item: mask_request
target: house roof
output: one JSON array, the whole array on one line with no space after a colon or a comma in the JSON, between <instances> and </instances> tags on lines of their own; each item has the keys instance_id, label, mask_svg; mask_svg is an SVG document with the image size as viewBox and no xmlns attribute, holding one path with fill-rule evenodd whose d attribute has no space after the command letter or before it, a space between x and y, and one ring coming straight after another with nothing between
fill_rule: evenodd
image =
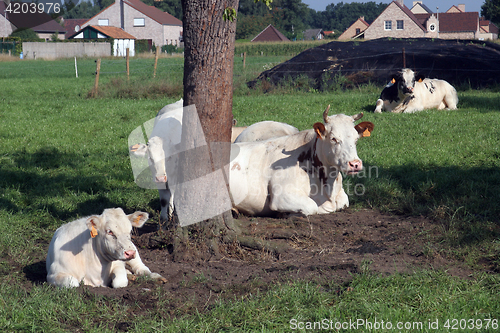
<instances>
[{"instance_id":1,"label":"house roof","mask_svg":"<svg viewBox=\"0 0 500 333\"><path fill-rule=\"evenodd\" d=\"M499 33L499 29L498 28L495 24L488 20L480 20L480 25L481 29L485 32L498 34Z\"/></svg>"},{"instance_id":2,"label":"house roof","mask_svg":"<svg viewBox=\"0 0 500 333\"><path fill-rule=\"evenodd\" d=\"M66 38L70 37L71 36L80 30L82 25L89 20L87 19L64 19L63 23L66 31ZM76 27L78 27L78 30L76 30Z\"/></svg>"},{"instance_id":3,"label":"house roof","mask_svg":"<svg viewBox=\"0 0 500 333\"><path fill-rule=\"evenodd\" d=\"M425 4L421 3L416 3L411 9L412 13L414 9L414 8L418 6L419 6L425 11L428 13L432 13L432 10L428 8Z\"/></svg>"},{"instance_id":4,"label":"house roof","mask_svg":"<svg viewBox=\"0 0 500 333\"><path fill-rule=\"evenodd\" d=\"M182 21L178 19L172 15L166 12L164 12L157 8L153 6L149 6L139 0L125 0L124 2L128 3L132 7L141 12L147 16L161 24L166 25L173 25L182 26Z\"/></svg>"},{"instance_id":5,"label":"house roof","mask_svg":"<svg viewBox=\"0 0 500 333\"><path fill-rule=\"evenodd\" d=\"M449 8L446 12L446 13L450 12L455 13L459 12L463 12L460 8L455 5L453 5L453 6Z\"/></svg>"},{"instance_id":6,"label":"house roof","mask_svg":"<svg viewBox=\"0 0 500 333\"><path fill-rule=\"evenodd\" d=\"M12 13L5 13L6 5L4 1L0 1L0 12L2 16L6 16L7 20L17 28L19 29L23 28L27 29L30 28L37 32L45 33L56 32L56 31L65 33L65 29L59 24L49 15L44 12L28 13L30 12L24 13L21 11L18 13L10 12ZM11 4L16 3L21 3L16 1L11 1Z\"/></svg>"},{"instance_id":7,"label":"house roof","mask_svg":"<svg viewBox=\"0 0 500 333\"><path fill-rule=\"evenodd\" d=\"M437 14L439 21L439 32L455 32L474 31L478 31L478 24L479 16L478 12L462 12L458 13L441 13ZM427 21L432 14L414 14L424 26Z\"/></svg>"},{"instance_id":8,"label":"house roof","mask_svg":"<svg viewBox=\"0 0 500 333\"><path fill-rule=\"evenodd\" d=\"M124 3L126 3L135 9L157 22L163 25L171 25L182 26L182 21L176 18L172 15L166 12L164 12L157 8L153 6L146 5L146 4L139 0L124 0ZM113 6L117 4L117 2L113 2L112 4L102 10L97 14L90 19L86 20L86 22L90 20L95 17L99 16L102 12Z\"/></svg>"},{"instance_id":9,"label":"house roof","mask_svg":"<svg viewBox=\"0 0 500 333\"><path fill-rule=\"evenodd\" d=\"M438 19L439 17L439 30L442 31L452 32L465 31L477 31L479 27L478 25L479 21L479 12L462 12L460 13L440 13Z\"/></svg>"},{"instance_id":10,"label":"house roof","mask_svg":"<svg viewBox=\"0 0 500 333\"><path fill-rule=\"evenodd\" d=\"M254 42L258 42L275 41L289 41L289 39L280 32L273 26L270 23L266 28L250 41Z\"/></svg>"},{"instance_id":11,"label":"house roof","mask_svg":"<svg viewBox=\"0 0 500 333\"><path fill-rule=\"evenodd\" d=\"M404 5L402 5L396 1L393 1L391 4L393 3L397 5L414 23L425 32L427 30L421 23L417 18L411 11L409 8ZM389 5L388 8L390 5L389 3Z\"/></svg>"},{"instance_id":12,"label":"house roof","mask_svg":"<svg viewBox=\"0 0 500 333\"><path fill-rule=\"evenodd\" d=\"M118 39L136 39L135 37L121 29L121 28L110 26L88 26L100 32L108 37Z\"/></svg>"},{"instance_id":13,"label":"house roof","mask_svg":"<svg viewBox=\"0 0 500 333\"><path fill-rule=\"evenodd\" d=\"M315 39L321 34L322 30L323 29L308 29L304 31L304 39L307 40Z\"/></svg>"}]
</instances>

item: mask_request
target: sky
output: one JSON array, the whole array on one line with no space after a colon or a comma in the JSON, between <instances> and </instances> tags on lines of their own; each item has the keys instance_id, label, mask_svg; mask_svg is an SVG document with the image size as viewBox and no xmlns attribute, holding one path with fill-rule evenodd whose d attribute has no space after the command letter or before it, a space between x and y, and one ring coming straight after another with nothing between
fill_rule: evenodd
<instances>
[{"instance_id":1,"label":"sky","mask_svg":"<svg viewBox=\"0 0 500 333\"><path fill-rule=\"evenodd\" d=\"M465 10L468 12L481 12L481 7L484 3L484 0L422 0L422 3L426 5L430 9L434 12L436 12L436 7L439 7L439 12L444 12L454 5L465 4ZM324 0L302 0L303 3L307 4L309 8L313 9L317 11L324 11L327 5L331 4L335 4L343 2L344 4L354 2L367 2L372 1L376 3L385 3L389 4L392 0ZM404 3L410 10L413 6L413 0L404 0Z\"/></svg>"}]
</instances>

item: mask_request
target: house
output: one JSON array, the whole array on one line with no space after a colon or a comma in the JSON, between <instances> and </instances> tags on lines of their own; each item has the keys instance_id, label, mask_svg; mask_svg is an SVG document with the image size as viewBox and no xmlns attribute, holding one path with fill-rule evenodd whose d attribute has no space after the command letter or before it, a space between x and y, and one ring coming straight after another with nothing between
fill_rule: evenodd
<instances>
[{"instance_id":1,"label":"house","mask_svg":"<svg viewBox=\"0 0 500 333\"><path fill-rule=\"evenodd\" d=\"M304 40L319 40L323 39L322 29L308 29L304 31Z\"/></svg>"},{"instance_id":2,"label":"house","mask_svg":"<svg viewBox=\"0 0 500 333\"><path fill-rule=\"evenodd\" d=\"M270 23L268 26L255 37L250 41L253 42L273 42L286 41L290 41L289 39L280 32L273 26Z\"/></svg>"},{"instance_id":3,"label":"house","mask_svg":"<svg viewBox=\"0 0 500 333\"><path fill-rule=\"evenodd\" d=\"M411 12L415 14L427 14L432 13L432 10L427 7L422 1L413 1L413 7L411 8Z\"/></svg>"},{"instance_id":4,"label":"house","mask_svg":"<svg viewBox=\"0 0 500 333\"><path fill-rule=\"evenodd\" d=\"M365 39L373 39L385 37L400 38L425 38L460 39L480 39L489 37L494 38L495 33L482 33L479 22L479 12L465 12L465 5L452 6L446 13L437 13L427 12L429 9L420 2L414 2L413 8L415 13L404 5L404 0L398 0L390 3L385 9L364 32ZM495 31L494 27L490 28Z\"/></svg>"},{"instance_id":5,"label":"house","mask_svg":"<svg viewBox=\"0 0 500 333\"><path fill-rule=\"evenodd\" d=\"M480 20L480 34L479 39L484 39L484 40L488 39L495 40L493 39L498 39L499 29L496 25L491 22L487 20Z\"/></svg>"},{"instance_id":6,"label":"house","mask_svg":"<svg viewBox=\"0 0 500 333\"><path fill-rule=\"evenodd\" d=\"M149 6L138 0L115 0L115 2L87 21L80 27L92 26L94 27L99 26L103 27L107 26L120 28L125 32L133 36L138 39L144 39L151 40L156 46L171 45L176 45L180 46L182 42L182 31L183 33L182 21L168 13L164 12L153 6Z\"/></svg>"},{"instance_id":7,"label":"house","mask_svg":"<svg viewBox=\"0 0 500 333\"><path fill-rule=\"evenodd\" d=\"M50 40L56 34L58 39L65 39L65 29L50 16L44 12L40 12L30 13L30 11L16 10L16 8L24 8L20 6L23 2L11 1L8 6L4 1L0 1L0 37L8 37L13 32L18 29L27 29L29 28L35 31L40 39Z\"/></svg>"},{"instance_id":8,"label":"house","mask_svg":"<svg viewBox=\"0 0 500 333\"><path fill-rule=\"evenodd\" d=\"M109 26L86 26L85 28L81 29L73 35L68 38L71 39L102 39L113 38L113 56L126 56L126 49L129 48L129 56L135 56L135 37L131 35L124 31L120 28Z\"/></svg>"},{"instance_id":9,"label":"house","mask_svg":"<svg viewBox=\"0 0 500 333\"><path fill-rule=\"evenodd\" d=\"M344 31L338 38L338 40L344 40L355 39L361 37L364 33L364 31L368 28L370 24L366 22L364 16L363 16L359 18Z\"/></svg>"},{"instance_id":10,"label":"house","mask_svg":"<svg viewBox=\"0 0 500 333\"><path fill-rule=\"evenodd\" d=\"M77 32L81 30L81 26L90 19L86 18L88 19L61 19L64 27L66 31L66 36L65 34L66 39L73 35Z\"/></svg>"}]
</instances>

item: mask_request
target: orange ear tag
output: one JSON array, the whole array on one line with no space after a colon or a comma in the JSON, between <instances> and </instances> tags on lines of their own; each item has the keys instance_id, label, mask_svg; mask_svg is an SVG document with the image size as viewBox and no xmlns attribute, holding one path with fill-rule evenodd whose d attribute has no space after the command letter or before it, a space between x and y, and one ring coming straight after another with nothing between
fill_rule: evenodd
<instances>
[{"instance_id":1,"label":"orange ear tag","mask_svg":"<svg viewBox=\"0 0 500 333\"><path fill-rule=\"evenodd\" d=\"M417 81L420 83L423 81L421 78Z\"/></svg>"},{"instance_id":2,"label":"orange ear tag","mask_svg":"<svg viewBox=\"0 0 500 333\"><path fill-rule=\"evenodd\" d=\"M137 224L138 224L141 218L140 214L139 216L138 216L134 219L134 223Z\"/></svg>"},{"instance_id":3,"label":"orange ear tag","mask_svg":"<svg viewBox=\"0 0 500 333\"><path fill-rule=\"evenodd\" d=\"M98 234L98 233L94 226L92 226L91 229L90 234L92 238L95 238Z\"/></svg>"},{"instance_id":4,"label":"orange ear tag","mask_svg":"<svg viewBox=\"0 0 500 333\"><path fill-rule=\"evenodd\" d=\"M362 135L363 137L367 137L371 136L371 134L369 130L367 129L366 128Z\"/></svg>"},{"instance_id":5,"label":"orange ear tag","mask_svg":"<svg viewBox=\"0 0 500 333\"><path fill-rule=\"evenodd\" d=\"M393 78L392 80L391 80L392 85L393 84L397 81Z\"/></svg>"}]
</instances>

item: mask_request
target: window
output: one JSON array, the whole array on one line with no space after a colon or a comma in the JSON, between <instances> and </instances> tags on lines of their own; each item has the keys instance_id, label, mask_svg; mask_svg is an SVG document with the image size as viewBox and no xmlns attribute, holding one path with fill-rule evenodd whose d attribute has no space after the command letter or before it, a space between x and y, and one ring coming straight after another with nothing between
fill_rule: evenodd
<instances>
[{"instance_id":1,"label":"window","mask_svg":"<svg viewBox=\"0 0 500 333\"><path fill-rule=\"evenodd\" d=\"M436 30L436 25L433 23L429 25L429 29L432 33L433 32Z\"/></svg>"},{"instance_id":2,"label":"window","mask_svg":"<svg viewBox=\"0 0 500 333\"><path fill-rule=\"evenodd\" d=\"M98 25L101 26L108 26L109 24L109 19L98 19Z\"/></svg>"},{"instance_id":3,"label":"window","mask_svg":"<svg viewBox=\"0 0 500 333\"><path fill-rule=\"evenodd\" d=\"M383 29L388 30L392 30L392 21L385 21L385 28Z\"/></svg>"},{"instance_id":4,"label":"window","mask_svg":"<svg viewBox=\"0 0 500 333\"><path fill-rule=\"evenodd\" d=\"M360 34L361 30L360 32L360 28L356 28L356 35Z\"/></svg>"},{"instance_id":5,"label":"window","mask_svg":"<svg viewBox=\"0 0 500 333\"><path fill-rule=\"evenodd\" d=\"M134 18L134 26L141 26L141 27L145 26L145 19L143 18Z\"/></svg>"},{"instance_id":6,"label":"window","mask_svg":"<svg viewBox=\"0 0 500 333\"><path fill-rule=\"evenodd\" d=\"M404 28L404 21L402 20L397 20L397 30L403 30Z\"/></svg>"}]
</instances>

